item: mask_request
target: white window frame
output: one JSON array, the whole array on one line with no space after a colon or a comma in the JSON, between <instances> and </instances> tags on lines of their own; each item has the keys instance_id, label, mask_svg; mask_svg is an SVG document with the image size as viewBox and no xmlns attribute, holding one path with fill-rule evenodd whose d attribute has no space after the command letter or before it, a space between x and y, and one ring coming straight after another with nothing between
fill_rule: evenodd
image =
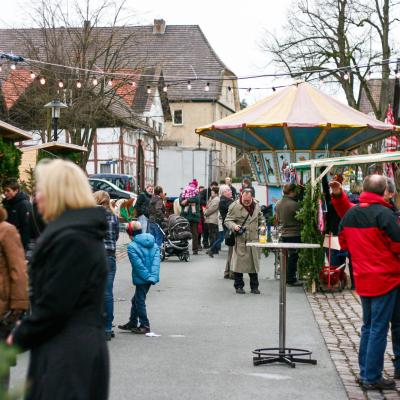
<instances>
[{"instance_id":1,"label":"white window frame","mask_svg":"<svg viewBox=\"0 0 400 400\"><path fill-rule=\"evenodd\" d=\"M184 124L183 115L183 109L175 109L177 110L173 110L173 125L176 126L182 126ZM182 112L181 113L181 118L182 122L180 123L175 123L175 113L178 111Z\"/></svg>"}]
</instances>

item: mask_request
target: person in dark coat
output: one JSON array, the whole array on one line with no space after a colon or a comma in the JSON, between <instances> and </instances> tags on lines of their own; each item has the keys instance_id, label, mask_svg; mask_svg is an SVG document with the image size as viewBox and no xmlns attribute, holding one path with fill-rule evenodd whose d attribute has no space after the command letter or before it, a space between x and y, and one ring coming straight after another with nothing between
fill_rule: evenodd
<instances>
[{"instance_id":1,"label":"person in dark coat","mask_svg":"<svg viewBox=\"0 0 400 400\"><path fill-rule=\"evenodd\" d=\"M200 197L200 205L201 215L203 223L203 230L202 234L203 240L203 245L204 249L208 249L210 247L211 243L209 243L209 233L207 224L205 224L204 217L204 209L207 205L208 201L209 200L211 196L211 192L213 188L218 188L218 182L214 181L212 181L208 189L205 189L201 190L199 195ZM199 247L201 247L201 240L199 240Z\"/></svg>"},{"instance_id":2,"label":"person in dark coat","mask_svg":"<svg viewBox=\"0 0 400 400\"><path fill-rule=\"evenodd\" d=\"M147 232L147 228L149 215L149 211L150 201L152 197L154 189L153 190L153 185L147 185L144 192L140 193L135 204L137 218L140 223L142 227L143 232Z\"/></svg>"},{"instance_id":3,"label":"person in dark coat","mask_svg":"<svg viewBox=\"0 0 400 400\"><path fill-rule=\"evenodd\" d=\"M154 236L156 243L160 248L164 240L164 235L161 229L165 227L166 223L166 216L164 202L164 196L163 190L161 186L156 186L154 189L154 194L150 200L149 211L149 227L148 231Z\"/></svg>"},{"instance_id":4,"label":"person in dark coat","mask_svg":"<svg viewBox=\"0 0 400 400\"><path fill-rule=\"evenodd\" d=\"M224 233L225 236L229 230L225 226L225 219L228 213L229 207L234 201L232 197L232 191L228 185L221 185L220 190L220 194L219 211L222 222ZM231 270L231 262L233 251L233 246L229 246L228 254L224 274L224 279L234 279L233 273Z\"/></svg>"},{"instance_id":5,"label":"person in dark coat","mask_svg":"<svg viewBox=\"0 0 400 400\"><path fill-rule=\"evenodd\" d=\"M16 227L21 237L21 240L26 253L30 239L30 215L32 211L32 207L30 203L28 195L20 190L20 186L16 180L7 180L3 186L5 198L3 201L3 205L7 212L8 216L7 221Z\"/></svg>"},{"instance_id":6,"label":"person in dark coat","mask_svg":"<svg viewBox=\"0 0 400 400\"><path fill-rule=\"evenodd\" d=\"M242 193L244 189L250 189L252 194L253 198L255 198L255 190L253 186L252 185L251 181L249 179L245 178L244 180L243 178L241 191Z\"/></svg>"},{"instance_id":7,"label":"person in dark coat","mask_svg":"<svg viewBox=\"0 0 400 400\"><path fill-rule=\"evenodd\" d=\"M59 159L37 165L35 176L37 184L36 196L39 210L48 224L38 241L33 255L30 270L31 300L31 312L13 331L7 340L7 344L16 346L23 351L30 350L30 359L27 378L29 385L25 396L25 400L50 400L89 399L104 400L108 399L109 375L109 361L104 332L103 309L104 292L107 273L106 255L103 242L107 228L106 211L101 207L97 207L88 181L83 171L76 165L70 162Z\"/></svg>"}]
</instances>

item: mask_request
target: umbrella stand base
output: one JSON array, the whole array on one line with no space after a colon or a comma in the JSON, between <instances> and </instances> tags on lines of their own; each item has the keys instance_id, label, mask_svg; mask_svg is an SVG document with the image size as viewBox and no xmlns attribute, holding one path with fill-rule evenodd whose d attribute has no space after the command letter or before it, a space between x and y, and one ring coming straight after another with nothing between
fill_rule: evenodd
<instances>
[{"instance_id":1,"label":"umbrella stand base","mask_svg":"<svg viewBox=\"0 0 400 400\"><path fill-rule=\"evenodd\" d=\"M257 356L253 357L253 366L276 363L277 362L286 364L295 369L296 363L302 363L316 365L318 360L311 359L312 352L308 350L292 348L265 348L261 349L257 349L251 352Z\"/></svg>"}]
</instances>

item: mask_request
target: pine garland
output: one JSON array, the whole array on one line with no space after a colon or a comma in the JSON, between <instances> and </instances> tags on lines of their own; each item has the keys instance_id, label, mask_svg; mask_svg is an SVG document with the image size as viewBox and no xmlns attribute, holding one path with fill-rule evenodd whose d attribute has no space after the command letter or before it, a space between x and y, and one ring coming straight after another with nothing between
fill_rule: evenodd
<instances>
[{"instance_id":1,"label":"pine garland","mask_svg":"<svg viewBox=\"0 0 400 400\"><path fill-rule=\"evenodd\" d=\"M324 262L324 254L322 246L324 238L318 228L318 217L319 201L321 198L321 192L320 185L317 185L313 193L311 182L307 183L304 197L301 203L301 207L297 214L297 218L301 223L302 227L301 234L301 240L305 243L317 243L321 245L321 249L302 249L299 253L298 268L299 276L305 280L305 285L307 289L311 288L314 281L317 285L319 282L319 274Z\"/></svg>"},{"instance_id":2,"label":"pine garland","mask_svg":"<svg viewBox=\"0 0 400 400\"><path fill-rule=\"evenodd\" d=\"M0 137L0 185L6 180L10 178L18 179L19 175L19 167L21 160L21 150L17 149L13 142L7 140Z\"/></svg>"}]
</instances>

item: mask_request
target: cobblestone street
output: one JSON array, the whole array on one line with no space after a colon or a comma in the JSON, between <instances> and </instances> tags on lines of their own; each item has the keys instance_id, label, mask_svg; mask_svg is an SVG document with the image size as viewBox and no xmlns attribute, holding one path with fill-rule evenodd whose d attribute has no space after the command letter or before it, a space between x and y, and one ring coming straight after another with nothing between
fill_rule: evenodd
<instances>
[{"instance_id":1,"label":"cobblestone street","mask_svg":"<svg viewBox=\"0 0 400 400\"><path fill-rule=\"evenodd\" d=\"M360 331L362 323L362 310L360 300L356 293L347 290L341 293L324 293L308 294L308 298L315 317L327 346L332 359L341 378L346 389L349 399L396 399L400 398L400 382L397 382L397 391L387 391L380 393L374 392L364 393L355 381L359 374L358 359L358 352L360 336ZM392 345L389 337L385 361L385 374L392 378L394 370L391 360L392 356Z\"/></svg>"}]
</instances>

